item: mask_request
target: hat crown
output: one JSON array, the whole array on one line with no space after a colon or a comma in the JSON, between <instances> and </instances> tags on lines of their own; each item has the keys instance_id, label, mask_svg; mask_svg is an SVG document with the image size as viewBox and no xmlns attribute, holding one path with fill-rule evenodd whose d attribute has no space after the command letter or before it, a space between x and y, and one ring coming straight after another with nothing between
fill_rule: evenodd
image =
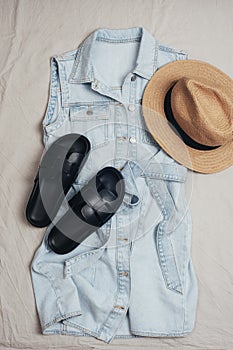
<instances>
[{"instance_id":1,"label":"hat crown","mask_svg":"<svg viewBox=\"0 0 233 350\"><path fill-rule=\"evenodd\" d=\"M179 125L187 135L198 143L209 146L217 146L222 145L230 141L232 138L233 102L224 93L221 89L218 89L217 81L214 82L215 86L204 83L193 79L186 78L182 78L177 81L172 90L171 99L171 105L174 117Z\"/></svg>"}]
</instances>

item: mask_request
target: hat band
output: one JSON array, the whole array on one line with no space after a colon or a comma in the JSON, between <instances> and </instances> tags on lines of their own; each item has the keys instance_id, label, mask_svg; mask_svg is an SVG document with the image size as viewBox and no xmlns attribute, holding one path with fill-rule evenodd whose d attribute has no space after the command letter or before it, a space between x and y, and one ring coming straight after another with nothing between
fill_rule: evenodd
<instances>
[{"instance_id":1,"label":"hat band","mask_svg":"<svg viewBox=\"0 0 233 350\"><path fill-rule=\"evenodd\" d=\"M183 140L186 145L192 148L206 151L215 149L221 146L209 146L201 144L192 139L189 135L184 132L184 131L177 122L174 116L171 105L171 96L172 90L175 84L167 91L164 102L164 110L167 120L172 124L173 128L173 129L179 137Z\"/></svg>"}]
</instances>

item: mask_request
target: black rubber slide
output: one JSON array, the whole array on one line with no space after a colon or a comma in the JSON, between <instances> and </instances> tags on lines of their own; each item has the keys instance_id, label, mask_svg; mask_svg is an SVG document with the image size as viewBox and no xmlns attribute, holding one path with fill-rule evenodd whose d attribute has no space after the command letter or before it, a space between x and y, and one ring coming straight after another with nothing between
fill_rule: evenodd
<instances>
[{"instance_id":1,"label":"black rubber slide","mask_svg":"<svg viewBox=\"0 0 233 350\"><path fill-rule=\"evenodd\" d=\"M87 159L90 151L90 141L83 135L73 133L62 136L53 142L43 156L35 179L33 188L26 207L26 218L33 226L40 227L44 227L49 225L55 216L63 200Z\"/></svg>"},{"instance_id":2,"label":"black rubber slide","mask_svg":"<svg viewBox=\"0 0 233 350\"><path fill-rule=\"evenodd\" d=\"M71 199L69 202L69 209L61 219L57 222L48 235L48 245L56 254L65 254L70 252L91 234L108 221L116 212L123 200L125 192L125 183L121 172L115 168L110 166L102 169L76 194Z\"/></svg>"}]
</instances>

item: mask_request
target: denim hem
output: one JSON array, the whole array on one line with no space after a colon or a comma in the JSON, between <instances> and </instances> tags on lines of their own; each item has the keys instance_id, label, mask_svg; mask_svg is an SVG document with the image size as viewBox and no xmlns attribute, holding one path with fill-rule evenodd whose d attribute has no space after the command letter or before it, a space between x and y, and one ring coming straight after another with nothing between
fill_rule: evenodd
<instances>
[{"instance_id":1,"label":"denim hem","mask_svg":"<svg viewBox=\"0 0 233 350\"><path fill-rule=\"evenodd\" d=\"M47 333L46 329L53 325L54 325L60 322L61 321L66 320L68 318L75 317L73 316L78 316L82 315L81 311L76 311L72 312L62 315L58 317L56 317L51 321L42 326L42 331L44 334Z\"/></svg>"},{"instance_id":2,"label":"denim hem","mask_svg":"<svg viewBox=\"0 0 233 350\"><path fill-rule=\"evenodd\" d=\"M65 320L64 324L67 326L70 326L74 328L74 327L84 332L85 333L89 334L90 336L97 337L98 339L99 333L90 330L85 328L85 327L78 325L75 323ZM68 330L64 330L65 333Z\"/></svg>"},{"instance_id":3,"label":"denim hem","mask_svg":"<svg viewBox=\"0 0 233 350\"><path fill-rule=\"evenodd\" d=\"M53 334L69 335L80 336L86 336L93 337L97 339L101 340L107 343L111 342L115 338L126 338L149 337L183 337L189 335L194 330L192 329L185 331L176 332L176 331L165 333L158 332L144 331L130 330L131 334L125 335L114 335L110 340L106 340L100 337L100 334L73 323L67 320L67 318L80 315L80 312L73 312L61 316L56 318L52 321L48 323L43 327L42 332L44 335ZM53 325L61 321L65 321L60 324L60 330L56 329L46 329ZM66 328L70 326L77 328L77 331L71 331Z\"/></svg>"},{"instance_id":4,"label":"denim hem","mask_svg":"<svg viewBox=\"0 0 233 350\"><path fill-rule=\"evenodd\" d=\"M127 335L116 335L111 339L111 343L114 338L128 339L138 338L145 337L182 337L187 336L192 333L192 330L184 332L164 333L145 332L131 331L134 333ZM106 341L98 337L98 335L92 335L88 333L81 333L77 331L61 330L60 331L56 330L49 330L45 333L43 333L44 335L48 334L52 335L53 334L58 334L70 336L79 336L90 337L94 337L100 340Z\"/></svg>"},{"instance_id":5,"label":"denim hem","mask_svg":"<svg viewBox=\"0 0 233 350\"><path fill-rule=\"evenodd\" d=\"M154 332L148 331L150 332L142 331L131 330L132 333L133 331L133 334L141 336L145 336L164 337L182 337L190 334L191 332L192 334L192 330L187 331L175 332L164 333Z\"/></svg>"},{"instance_id":6,"label":"denim hem","mask_svg":"<svg viewBox=\"0 0 233 350\"><path fill-rule=\"evenodd\" d=\"M59 330L61 331L55 330L49 330L45 333L47 334L43 333L45 335L50 335L57 334L71 336L77 336L90 337L94 337L90 334L86 333L80 333L77 331ZM131 338L141 338L141 336L140 335L136 335L132 334L130 335L115 335L113 339L116 338L126 338L124 339ZM95 335L97 336L93 336L99 340L103 340L97 337L99 336Z\"/></svg>"}]
</instances>

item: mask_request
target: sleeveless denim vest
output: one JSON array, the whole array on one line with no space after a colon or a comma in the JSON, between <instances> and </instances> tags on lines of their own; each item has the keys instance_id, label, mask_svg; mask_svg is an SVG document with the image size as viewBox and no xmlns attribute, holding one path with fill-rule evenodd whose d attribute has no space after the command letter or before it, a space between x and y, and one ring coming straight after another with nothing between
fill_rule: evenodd
<instances>
[{"instance_id":1,"label":"sleeveless denim vest","mask_svg":"<svg viewBox=\"0 0 233 350\"><path fill-rule=\"evenodd\" d=\"M91 143L91 153L80 174L67 195L67 201L78 191L103 167L111 165L121 170L125 180L126 190L124 201L115 215L103 226L91 235L69 254L58 255L49 249L47 240L52 224L47 228L41 244L35 254L31 267L31 272L37 308L43 334L66 334L78 336L92 336L109 344L115 337L125 338L142 337L184 336L194 329L198 292L197 282L190 254L191 242L191 222L189 209L185 199L185 184L187 177L187 169L168 156L159 146L146 129L143 118L141 105L144 88L154 72L162 66L174 60L187 59L187 54L179 50L162 45L142 26L124 29L98 29L88 36L77 49L51 57L51 72L49 98L43 124L45 149L62 135L75 132L86 135ZM58 212L54 224L64 214L68 207L66 200Z\"/></svg>"}]
</instances>

